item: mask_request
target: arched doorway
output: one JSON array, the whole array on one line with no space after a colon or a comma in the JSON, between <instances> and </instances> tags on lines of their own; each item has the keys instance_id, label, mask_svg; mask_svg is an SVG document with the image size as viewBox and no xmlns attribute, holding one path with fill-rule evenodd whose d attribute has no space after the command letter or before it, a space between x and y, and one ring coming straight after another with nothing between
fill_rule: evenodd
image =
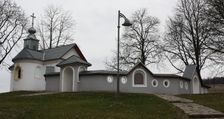
<instances>
[{"instance_id":1,"label":"arched doorway","mask_svg":"<svg viewBox=\"0 0 224 119\"><path fill-rule=\"evenodd\" d=\"M66 92L70 92L74 90L72 90L73 86L73 77L74 73L73 72L73 68L71 67L66 67L63 72L62 87L62 91Z\"/></svg>"},{"instance_id":2,"label":"arched doorway","mask_svg":"<svg viewBox=\"0 0 224 119\"><path fill-rule=\"evenodd\" d=\"M195 94L199 94L200 92L200 83L198 78L196 77L194 77L193 80L193 93Z\"/></svg>"}]
</instances>

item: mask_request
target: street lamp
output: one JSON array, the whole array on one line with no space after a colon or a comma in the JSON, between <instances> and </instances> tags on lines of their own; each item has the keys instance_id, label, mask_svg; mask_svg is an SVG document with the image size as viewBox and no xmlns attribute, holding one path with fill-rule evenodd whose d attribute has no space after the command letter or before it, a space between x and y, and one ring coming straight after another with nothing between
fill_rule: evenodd
<instances>
[{"instance_id":1,"label":"street lamp","mask_svg":"<svg viewBox=\"0 0 224 119\"><path fill-rule=\"evenodd\" d=\"M120 82L119 77L120 70L119 72L120 69L119 68L119 57L120 43L120 18L124 18L124 23L121 25L126 26L131 26L132 25L130 21L120 12L120 9L118 12L118 27L117 25L118 30L118 34L117 49L117 93L121 92L120 91L119 82Z\"/></svg>"}]
</instances>

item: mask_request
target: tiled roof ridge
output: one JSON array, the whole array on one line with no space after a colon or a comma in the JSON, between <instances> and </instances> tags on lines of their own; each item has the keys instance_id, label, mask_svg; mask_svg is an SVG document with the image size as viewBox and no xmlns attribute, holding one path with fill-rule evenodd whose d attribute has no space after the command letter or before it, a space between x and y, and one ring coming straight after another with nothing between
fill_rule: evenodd
<instances>
[{"instance_id":1,"label":"tiled roof ridge","mask_svg":"<svg viewBox=\"0 0 224 119\"><path fill-rule=\"evenodd\" d=\"M55 47L46 49L38 50L39 52L43 52L48 50L52 50L63 47L67 46L71 46L69 45L73 46L77 44L76 43L72 43L70 44L62 45Z\"/></svg>"}]
</instances>

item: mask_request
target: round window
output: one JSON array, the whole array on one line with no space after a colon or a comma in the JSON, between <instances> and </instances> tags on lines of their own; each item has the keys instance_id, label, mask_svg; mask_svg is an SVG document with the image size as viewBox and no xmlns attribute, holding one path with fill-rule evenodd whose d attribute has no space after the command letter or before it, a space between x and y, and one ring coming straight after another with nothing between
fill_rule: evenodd
<instances>
[{"instance_id":1,"label":"round window","mask_svg":"<svg viewBox=\"0 0 224 119\"><path fill-rule=\"evenodd\" d=\"M180 81L180 88L183 88L183 81Z\"/></svg>"},{"instance_id":2,"label":"round window","mask_svg":"<svg viewBox=\"0 0 224 119\"><path fill-rule=\"evenodd\" d=\"M163 86L167 88L170 86L170 81L168 80L164 80L163 82Z\"/></svg>"},{"instance_id":3,"label":"round window","mask_svg":"<svg viewBox=\"0 0 224 119\"><path fill-rule=\"evenodd\" d=\"M108 76L107 79L107 80L108 83L112 83L113 81L113 77L112 76Z\"/></svg>"},{"instance_id":4,"label":"round window","mask_svg":"<svg viewBox=\"0 0 224 119\"><path fill-rule=\"evenodd\" d=\"M151 83L153 87L157 87L158 86L158 82L155 78L154 81L153 79Z\"/></svg>"},{"instance_id":5,"label":"round window","mask_svg":"<svg viewBox=\"0 0 224 119\"><path fill-rule=\"evenodd\" d=\"M121 81L122 84L126 84L127 82L127 78L126 77L122 77L121 80Z\"/></svg>"},{"instance_id":6,"label":"round window","mask_svg":"<svg viewBox=\"0 0 224 119\"><path fill-rule=\"evenodd\" d=\"M185 89L188 90L188 84L189 83L185 82Z\"/></svg>"}]
</instances>

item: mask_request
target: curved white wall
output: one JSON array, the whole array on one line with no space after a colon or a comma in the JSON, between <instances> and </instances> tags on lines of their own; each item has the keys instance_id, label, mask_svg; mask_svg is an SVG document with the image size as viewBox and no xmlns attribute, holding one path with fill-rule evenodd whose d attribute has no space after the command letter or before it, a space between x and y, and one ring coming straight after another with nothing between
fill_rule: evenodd
<instances>
[{"instance_id":1,"label":"curved white wall","mask_svg":"<svg viewBox=\"0 0 224 119\"><path fill-rule=\"evenodd\" d=\"M43 76L45 72L45 67L40 63L42 62L38 62L30 61L31 62L23 61L25 62L20 62L14 64L17 65L18 63L22 70L22 75L21 79L17 80L14 80L14 76L12 76L12 89L13 91L22 90L32 90L36 91L45 90L45 85L46 85L45 81L44 76ZM41 69L40 75L41 74L43 75L38 78L35 78L35 73L36 67L40 67Z\"/></svg>"}]
</instances>

